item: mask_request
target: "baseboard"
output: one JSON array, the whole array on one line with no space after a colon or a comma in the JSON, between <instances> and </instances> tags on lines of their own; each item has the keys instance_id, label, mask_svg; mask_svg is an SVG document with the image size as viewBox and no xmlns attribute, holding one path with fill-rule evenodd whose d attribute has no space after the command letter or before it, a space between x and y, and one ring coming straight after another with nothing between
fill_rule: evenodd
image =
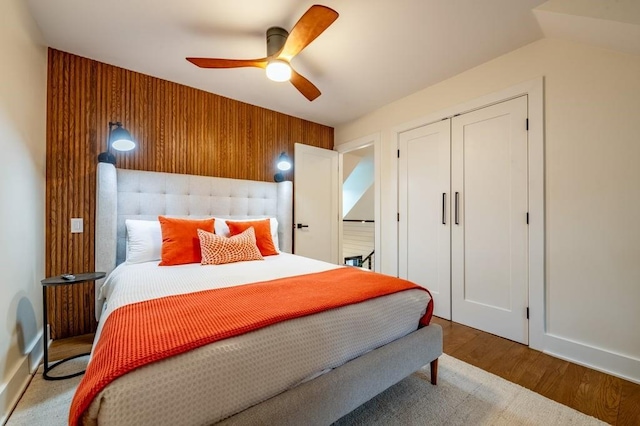
<instances>
[{"instance_id":1,"label":"baseboard","mask_svg":"<svg viewBox=\"0 0 640 426\"><path fill-rule=\"evenodd\" d=\"M634 358L591 346L547 333L545 336L545 348L543 352L556 357L602 372L636 383L640 384L640 359Z\"/></svg>"},{"instance_id":2,"label":"baseboard","mask_svg":"<svg viewBox=\"0 0 640 426\"><path fill-rule=\"evenodd\" d=\"M42 342L43 334L41 331L38 337L27 350L18 366L10 376L8 381L0 384L0 424L4 425L27 387L32 377L35 373L43 357L43 347Z\"/></svg>"}]
</instances>

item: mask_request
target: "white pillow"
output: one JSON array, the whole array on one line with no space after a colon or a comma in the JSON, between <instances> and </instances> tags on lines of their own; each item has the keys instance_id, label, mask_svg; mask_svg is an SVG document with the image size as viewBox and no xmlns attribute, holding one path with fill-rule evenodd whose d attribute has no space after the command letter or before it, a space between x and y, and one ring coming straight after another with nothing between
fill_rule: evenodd
<instances>
[{"instance_id":1,"label":"white pillow","mask_svg":"<svg viewBox=\"0 0 640 426\"><path fill-rule=\"evenodd\" d=\"M159 221L136 220L128 219L125 222L127 234L126 241L127 245L126 256L126 263L140 263L161 260L162 235Z\"/></svg>"},{"instance_id":2,"label":"white pillow","mask_svg":"<svg viewBox=\"0 0 640 426\"><path fill-rule=\"evenodd\" d=\"M220 235L227 237L230 237L230 232L229 228L226 223L226 221L239 222L243 222L261 220L267 219L267 217L261 217L246 219L228 219L215 217L214 228L215 234ZM278 223L276 217L269 217L270 221L270 226L271 236L275 247L278 252L280 252L278 234Z\"/></svg>"}]
</instances>

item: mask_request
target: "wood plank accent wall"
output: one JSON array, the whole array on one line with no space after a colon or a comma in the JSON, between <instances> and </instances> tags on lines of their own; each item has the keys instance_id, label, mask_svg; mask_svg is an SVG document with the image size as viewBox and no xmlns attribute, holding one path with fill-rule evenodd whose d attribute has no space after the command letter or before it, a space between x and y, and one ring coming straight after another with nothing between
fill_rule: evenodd
<instances>
[{"instance_id":1,"label":"wood plank accent wall","mask_svg":"<svg viewBox=\"0 0 640 426\"><path fill-rule=\"evenodd\" d=\"M116 153L118 168L193 174L267 181L273 181L277 157L284 151L293 159L295 141L332 150L334 142L333 128L318 124L195 89L49 48L48 73L46 200L46 275L51 276L63 273L92 271L94 263L95 175L98 154L107 148L108 121L121 121L138 143L136 150L128 153ZM93 282L48 289L48 308L52 338L62 338L96 331ZM84 218L84 234L70 234L70 220L73 216ZM285 178L292 179L292 174L285 174Z\"/></svg>"}]
</instances>

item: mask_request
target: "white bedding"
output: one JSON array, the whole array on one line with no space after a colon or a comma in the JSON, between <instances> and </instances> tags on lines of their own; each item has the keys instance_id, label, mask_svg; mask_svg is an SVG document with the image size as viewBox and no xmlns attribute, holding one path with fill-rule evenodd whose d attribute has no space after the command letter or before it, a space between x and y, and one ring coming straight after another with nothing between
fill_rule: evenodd
<instances>
[{"instance_id":1,"label":"white bedding","mask_svg":"<svg viewBox=\"0 0 640 426\"><path fill-rule=\"evenodd\" d=\"M350 360L416 330L429 300L428 292L411 290L310 316L288 321L236 337L217 342L138 369L114 381L95 398L84 418L86 424L125 425L155 424L212 424L345 363ZM123 305L153 298L236 285L334 269L339 266L283 253L277 256L268 256L265 260L213 266L188 265L159 267L156 262L120 265L106 280L101 292L107 302L96 336L97 342L103 324L111 312Z\"/></svg>"}]
</instances>

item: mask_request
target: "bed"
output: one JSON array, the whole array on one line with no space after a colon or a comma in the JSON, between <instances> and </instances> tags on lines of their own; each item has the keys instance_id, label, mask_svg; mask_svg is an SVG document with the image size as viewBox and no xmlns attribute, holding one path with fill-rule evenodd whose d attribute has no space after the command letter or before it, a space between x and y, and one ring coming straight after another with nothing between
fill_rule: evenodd
<instances>
[{"instance_id":1,"label":"bed","mask_svg":"<svg viewBox=\"0 0 640 426\"><path fill-rule=\"evenodd\" d=\"M93 400L81 419L86 424L330 424L426 364L431 363L433 384L437 374L437 360L442 352L442 330L437 324L417 327L430 299L426 292L414 289L283 322L204 346L134 370L110 383ZM206 289L232 287L248 283L316 273L330 273L340 267L290 254L292 247L292 182L273 183L140 171L118 170L111 164L99 163L97 180L96 269L108 272L107 280L96 283L96 316L99 321L96 342L100 341L103 324L119 307L169 295L196 292ZM155 220L159 215L194 218L212 217L232 219L273 218L277 220L277 237L280 254L260 261L242 262L209 268L194 264L160 268L157 262L130 264L124 262L126 253L125 224L126 219Z\"/></svg>"}]
</instances>

